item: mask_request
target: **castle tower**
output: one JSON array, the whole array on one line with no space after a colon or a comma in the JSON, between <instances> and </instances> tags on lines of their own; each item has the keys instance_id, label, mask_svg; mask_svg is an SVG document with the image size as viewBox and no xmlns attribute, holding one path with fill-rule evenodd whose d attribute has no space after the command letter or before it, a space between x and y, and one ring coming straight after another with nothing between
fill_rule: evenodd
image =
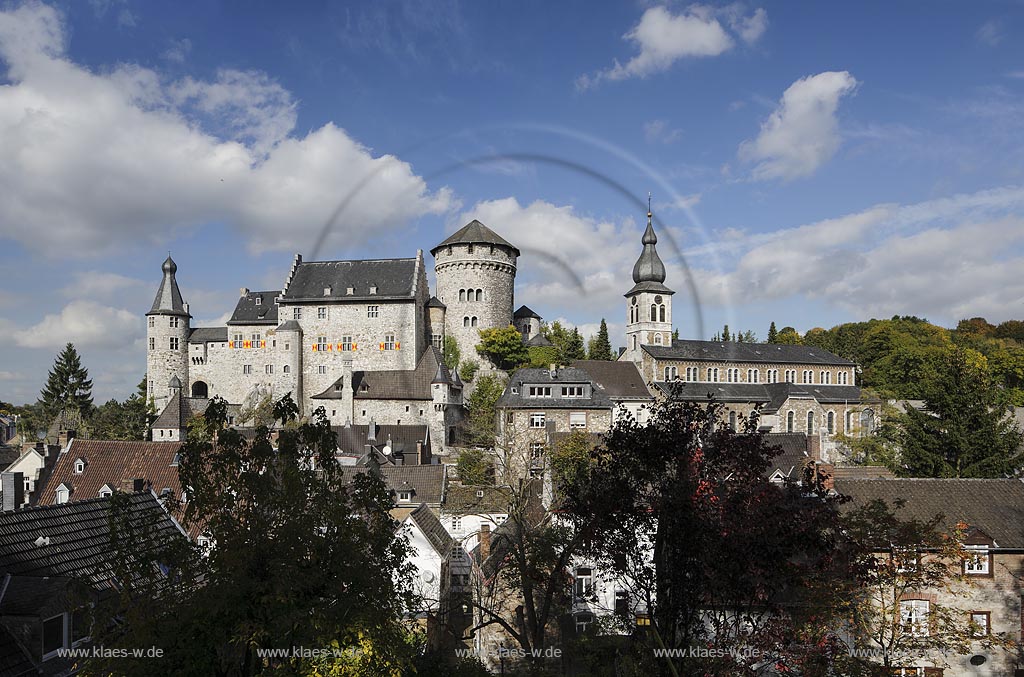
<instances>
[{"instance_id":1,"label":"castle tower","mask_svg":"<svg viewBox=\"0 0 1024 677\"><path fill-rule=\"evenodd\" d=\"M176 377L180 384L189 384L188 359L188 338L191 331L188 305L183 302L175 277L177 266L169 255L162 266L163 277L151 309L147 314L147 400L152 399L155 403L157 411L162 411L169 399L168 384Z\"/></svg>"},{"instance_id":2,"label":"castle tower","mask_svg":"<svg viewBox=\"0 0 1024 677\"><path fill-rule=\"evenodd\" d=\"M641 345L671 345L672 327L672 311L671 304L674 291L665 286L666 270L656 250L657 237L652 224L652 213L649 207L647 227L642 238L643 249L633 269L632 275L635 285L624 295L627 300L626 350L621 359L631 360L639 363L641 359Z\"/></svg>"},{"instance_id":3,"label":"castle tower","mask_svg":"<svg viewBox=\"0 0 1024 677\"><path fill-rule=\"evenodd\" d=\"M481 363L485 361L475 351L481 329L508 327L512 321L515 273L519 250L479 221L473 220L431 250L435 263L438 299L446 306L444 316L447 336L453 336L457 341L463 361L471 359Z\"/></svg>"}]
</instances>

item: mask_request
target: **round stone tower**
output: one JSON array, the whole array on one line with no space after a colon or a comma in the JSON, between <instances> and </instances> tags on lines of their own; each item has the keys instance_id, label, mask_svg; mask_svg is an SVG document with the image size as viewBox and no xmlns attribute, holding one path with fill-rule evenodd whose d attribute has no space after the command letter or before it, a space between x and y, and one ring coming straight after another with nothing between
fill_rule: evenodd
<instances>
[{"instance_id":1,"label":"round stone tower","mask_svg":"<svg viewBox=\"0 0 1024 677\"><path fill-rule=\"evenodd\" d=\"M162 266L163 278L150 311L146 314L147 322L147 400L152 399L159 413L169 400L169 384L175 376L186 389L189 383L188 358L188 339L191 329L188 305L183 302L175 277L177 266L169 255Z\"/></svg>"},{"instance_id":2,"label":"round stone tower","mask_svg":"<svg viewBox=\"0 0 1024 677\"><path fill-rule=\"evenodd\" d=\"M480 329L507 327L512 322L514 295L514 284L519 250L479 221L474 220L430 250L434 258L437 284L436 296L446 306L444 316L446 335L456 338L463 361L472 359L484 366L485 361L476 351Z\"/></svg>"}]
</instances>

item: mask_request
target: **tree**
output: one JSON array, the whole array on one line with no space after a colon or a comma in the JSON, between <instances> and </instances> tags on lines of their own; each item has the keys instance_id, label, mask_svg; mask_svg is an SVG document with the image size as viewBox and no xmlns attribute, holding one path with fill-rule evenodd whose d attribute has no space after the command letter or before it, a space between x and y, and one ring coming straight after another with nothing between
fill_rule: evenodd
<instances>
[{"instance_id":1,"label":"tree","mask_svg":"<svg viewBox=\"0 0 1024 677\"><path fill-rule=\"evenodd\" d=\"M463 450L459 455L456 465L458 480L465 485L491 485L494 481L494 469L489 457L484 451L475 448Z\"/></svg>"},{"instance_id":2,"label":"tree","mask_svg":"<svg viewBox=\"0 0 1024 677\"><path fill-rule=\"evenodd\" d=\"M461 358L460 351L457 340L452 336L445 336L443 344L442 356L445 364L450 371L454 371L458 366Z\"/></svg>"},{"instance_id":3,"label":"tree","mask_svg":"<svg viewBox=\"0 0 1024 677\"><path fill-rule=\"evenodd\" d=\"M496 406L498 400L504 392L504 381L495 374L491 373L481 376L477 383L476 387L467 399L468 416L462 425L466 441L471 445L489 448L494 446L496 434Z\"/></svg>"},{"instance_id":4,"label":"tree","mask_svg":"<svg viewBox=\"0 0 1024 677\"><path fill-rule=\"evenodd\" d=\"M767 339L767 343L774 344L778 342L778 332L776 328L774 321L772 321L769 329Z\"/></svg>"},{"instance_id":5,"label":"tree","mask_svg":"<svg viewBox=\"0 0 1024 677\"><path fill-rule=\"evenodd\" d=\"M70 341L56 358L40 397L46 417L51 420L65 407L78 411L85 419L92 413L92 382L88 377L88 370L82 367L81 359L74 345Z\"/></svg>"},{"instance_id":6,"label":"tree","mask_svg":"<svg viewBox=\"0 0 1024 677\"><path fill-rule=\"evenodd\" d=\"M488 359L500 369L511 370L529 361L529 355L520 333L513 325L502 328L481 329L479 333L480 341L476 348L477 352Z\"/></svg>"},{"instance_id":7,"label":"tree","mask_svg":"<svg viewBox=\"0 0 1024 677\"><path fill-rule=\"evenodd\" d=\"M730 334L728 325L726 324L723 329L721 336L721 341L728 342L733 340Z\"/></svg>"},{"instance_id":8,"label":"tree","mask_svg":"<svg viewBox=\"0 0 1024 677\"><path fill-rule=\"evenodd\" d=\"M160 670L175 675L227 675L314 674L314 658L293 656L269 658L258 655L263 649L296 647L361 651L359 674L399 674L411 661L400 619L420 606L412 594L412 575L406 539L396 536L397 525L389 515L393 502L381 478L370 471L355 475L349 483L334 456L337 441L322 408L315 410L309 422L297 422L297 407L288 395L276 404L273 418L286 422L275 444L267 427L258 427L251 441L226 425L227 403L215 397L181 450L179 473L189 501L183 505L184 525L209 535L214 544L206 557L196 556L169 566L203 583L169 591L156 604L133 596L110 608L111 617L131 617L131 624L98 623L96 641L106 647L158 646L164 649ZM133 660L130 649L127 656L90 666L96 674L152 675L153 663Z\"/></svg>"},{"instance_id":9,"label":"tree","mask_svg":"<svg viewBox=\"0 0 1024 677\"><path fill-rule=\"evenodd\" d=\"M737 334L737 341L744 343L757 343L757 336L752 330L748 330Z\"/></svg>"},{"instance_id":10,"label":"tree","mask_svg":"<svg viewBox=\"0 0 1024 677\"><path fill-rule=\"evenodd\" d=\"M587 357L583 339L578 329L574 327L569 334L564 348L561 362L566 365L575 360L583 360Z\"/></svg>"},{"instance_id":11,"label":"tree","mask_svg":"<svg viewBox=\"0 0 1024 677\"><path fill-rule=\"evenodd\" d=\"M461 380L466 383L472 382L480 367L479 363L474 360L467 360L461 364L458 370L458 374Z\"/></svg>"},{"instance_id":12,"label":"tree","mask_svg":"<svg viewBox=\"0 0 1024 677\"><path fill-rule=\"evenodd\" d=\"M606 320L602 317L599 329L595 337L592 338L588 347L588 357L592 360L604 360L609 361L614 359L612 352Z\"/></svg>"},{"instance_id":13,"label":"tree","mask_svg":"<svg viewBox=\"0 0 1024 677\"><path fill-rule=\"evenodd\" d=\"M529 366L533 368L547 368L553 364L558 364L560 360L560 355L557 347L553 346L528 346Z\"/></svg>"},{"instance_id":14,"label":"tree","mask_svg":"<svg viewBox=\"0 0 1024 677\"><path fill-rule=\"evenodd\" d=\"M1000 477L1019 474L1024 470L1024 437L1012 417L1012 410L1005 393L995 386L985 368L980 355L969 349L957 347L952 350L933 381L926 385L924 412L907 405L905 414L897 419L894 435L899 448L904 474L913 477Z\"/></svg>"},{"instance_id":15,"label":"tree","mask_svg":"<svg viewBox=\"0 0 1024 677\"><path fill-rule=\"evenodd\" d=\"M792 327L788 326L780 330L777 337L776 343L780 344L795 345L801 345L802 340L798 332Z\"/></svg>"}]
</instances>

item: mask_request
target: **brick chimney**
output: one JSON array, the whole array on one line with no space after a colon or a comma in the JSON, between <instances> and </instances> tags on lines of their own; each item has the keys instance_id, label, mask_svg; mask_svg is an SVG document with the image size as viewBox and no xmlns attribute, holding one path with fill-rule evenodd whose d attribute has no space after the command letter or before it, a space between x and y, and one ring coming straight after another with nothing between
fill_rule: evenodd
<instances>
[{"instance_id":1,"label":"brick chimney","mask_svg":"<svg viewBox=\"0 0 1024 677\"><path fill-rule=\"evenodd\" d=\"M23 473L17 472L4 472L0 477L0 491L2 491L2 505L0 505L0 510L5 512L22 508L24 503L24 477Z\"/></svg>"},{"instance_id":2,"label":"brick chimney","mask_svg":"<svg viewBox=\"0 0 1024 677\"><path fill-rule=\"evenodd\" d=\"M813 461L817 462L821 461L820 437L814 433L806 436L806 450L808 455Z\"/></svg>"},{"instance_id":3,"label":"brick chimney","mask_svg":"<svg viewBox=\"0 0 1024 677\"><path fill-rule=\"evenodd\" d=\"M75 438L76 434L77 434L75 430L60 430L58 434L58 444L62 449L67 447L69 441Z\"/></svg>"},{"instance_id":4,"label":"brick chimney","mask_svg":"<svg viewBox=\"0 0 1024 677\"><path fill-rule=\"evenodd\" d=\"M479 541L480 563L484 562L490 556L491 538L490 525L484 524L480 526Z\"/></svg>"}]
</instances>

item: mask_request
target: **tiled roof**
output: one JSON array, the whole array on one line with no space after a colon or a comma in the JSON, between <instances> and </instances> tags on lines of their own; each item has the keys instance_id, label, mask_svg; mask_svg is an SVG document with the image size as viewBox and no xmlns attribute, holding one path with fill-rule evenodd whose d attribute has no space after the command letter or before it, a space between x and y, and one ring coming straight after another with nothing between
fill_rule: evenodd
<instances>
[{"instance_id":1,"label":"tiled roof","mask_svg":"<svg viewBox=\"0 0 1024 677\"><path fill-rule=\"evenodd\" d=\"M675 339L670 346L642 345L643 349L655 358L661 360L715 361L727 362L758 363L785 363L815 365L853 366L854 363L823 349L812 346L756 343L722 342Z\"/></svg>"},{"instance_id":2,"label":"tiled roof","mask_svg":"<svg viewBox=\"0 0 1024 677\"><path fill-rule=\"evenodd\" d=\"M420 358L415 369L407 370L355 371L353 375L354 399L363 399L433 400L431 384L440 366L442 372L451 378L440 352L437 348L430 346ZM325 398L334 391L334 383L328 389L313 398Z\"/></svg>"},{"instance_id":3,"label":"tiled roof","mask_svg":"<svg viewBox=\"0 0 1024 677\"><path fill-rule=\"evenodd\" d=\"M523 304L520 308L515 311L513 317L516 318L531 318L542 319L542 317L534 311L528 307Z\"/></svg>"},{"instance_id":4,"label":"tiled roof","mask_svg":"<svg viewBox=\"0 0 1024 677\"><path fill-rule=\"evenodd\" d=\"M895 473L883 466L856 465L858 466L837 466L833 468L832 475L836 480L845 479L896 479Z\"/></svg>"},{"instance_id":5,"label":"tiled roof","mask_svg":"<svg viewBox=\"0 0 1024 677\"><path fill-rule=\"evenodd\" d=\"M197 327L192 330L188 338L189 343L197 344L215 342L227 342L228 338L228 328L226 327Z\"/></svg>"},{"instance_id":6,"label":"tiled roof","mask_svg":"<svg viewBox=\"0 0 1024 677\"><path fill-rule=\"evenodd\" d=\"M59 600L66 596L68 586L73 579L67 577L53 576L20 576L6 575L0 578L0 590L3 594L0 598L0 616L33 616L43 607L49 606L55 599Z\"/></svg>"},{"instance_id":7,"label":"tiled roof","mask_svg":"<svg viewBox=\"0 0 1024 677\"><path fill-rule=\"evenodd\" d=\"M39 672L23 649L6 627L0 624L0 677L20 677L37 676Z\"/></svg>"},{"instance_id":8,"label":"tiled roof","mask_svg":"<svg viewBox=\"0 0 1024 677\"><path fill-rule=\"evenodd\" d=\"M108 559L112 549L110 529L110 498L92 498L87 500L0 512L0 572L31 576L64 576L80 580L97 588L106 587L112 575L112 567ZM171 539L183 536L183 532L150 491L129 494L128 513L138 519L153 519L152 539L138 546L157 548ZM35 544L40 537L49 541L42 545Z\"/></svg>"},{"instance_id":9,"label":"tiled roof","mask_svg":"<svg viewBox=\"0 0 1024 677\"><path fill-rule=\"evenodd\" d=\"M442 509L446 514L483 514L508 513L511 496L509 490L503 487L483 486L466 486L459 484L450 484L445 494Z\"/></svg>"},{"instance_id":10,"label":"tiled roof","mask_svg":"<svg viewBox=\"0 0 1024 677\"><path fill-rule=\"evenodd\" d=\"M21 454L18 448L0 443L0 471L4 470L20 458Z\"/></svg>"},{"instance_id":11,"label":"tiled roof","mask_svg":"<svg viewBox=\"0 0 1024 677\"><path fill-rule=\"evenodd\" d=\"M416 287L417 258L402 258L398 259L356 260L316 262L299 262L282 297L282 301L347 300L396 299L412 298ZM346 294L349 287L353 288L353 295ZM376 294L371 294L370 287L376 287ZM331 288L328 295L324 294L326 288Z\"/></svg>"},{"instance_id":12,"label":"tiled roof","mask_svg":"<svg viewBox=\"0 0 1024 677\"><path fill-rule=\"evenodd\" d=\"M181 490L177 466L172 464L181 447L181 442L106 441L74 439L67 452L58 455L54 468L46 484L39 493L38 504L51 505L56 502L55 490L62 483L71 483L75 489L69 499L73 501L97 497L101 488L106 484L122 490L132 491L132 479L144 479L159 495L165 487L170 487L176 496L180 496ZM87 461L82 474L74 474L74 462L80 457Z\"/></svg>"},{"instance_id":13,"label":"tiled roof","mask_svg":"<svg viewBox=\"0 0 1024 677\"><path fill-rule=\"evenodd\" d=\"M843 509L849 510L880 498L892 506L898 498L906 501L904 508L896 513L903 519L912 518L926 520L942 513L947 529L961 521L987 534L1001 548L1024 548L1024 482L1016 479L837 479L834 484L837 492L854 497Z\"/></svg>"},{"instance_id":14,"label":"tiled roof","mask_svg":"<svg viewBox=\"0 0 1024 677\"><path fill-rule=\"evenodd\" d=\"M389 490L395 492L413 489L413 501L433 505L440 505L445 482L445 466L439 464L416 466L407 465L397 466L384 466L379 469L382 477ZM347 481L351 481L354 476L368 471L367 467L345 467L341 470Z\"/></svg>"},{"instance_id":15,"label":"tiled roof","mask_svg":"<svg viewBox=\"0 0 1024 677\"><path fill-rule=\"evenodd\" d=\"M445 529L438 518L428 506L423 504L410 513L409 518L413 520L434 548L437 553L443 557L447 557L452 548L454 541Z\"/></svg>"},{"instance_id":16,"label":"tiled roof","mask_svg":"<svg viewBox=\"0 0 1024 677\"><path fill-rule=\"evenodd\" d=\"M276 325L278 321L278 306L274 300L280 295L280 291L250 291L240 296L233 313L227 325Z\"/></svg>"},{"instance_id":17,"label":"tiled roof","mask_svg":"<svg viewBox=\"0 0 1024 677\"><path fill-rule=\"evenodd\" d=\"M807 435L800 433L768 433L763 436L766 443L781 450L779 455L773 458L767 472L768 478L780 470L782 475L797 481L801 479L802 469L807 462L811 460L807 450Z\"/></svg>"},{"instance_id":18,"label":"tiled roof","mask_svg":"<svg viewBox=\"0 0 1024 677\"><path fill-rule=\"evenodd\" d=\"M593 379L594 383L604 391L612 400L627 399L653 399L635 363L628 361L578 360L573 362L570 366L583 370Z\"/></svg>"},{"instance_id":19,"label":"tiled roof","mask_svg":"<svg viewBox=\"0 0 1024 677\"><path fill-rule=\"evenodd\" d=\"M367 443L382 449L390 440L393 453L404 453L403 464L416 466L419 462L416 454L417 442L422 442L429 448L429 427L423 424L411 425L375 424L375 433L373 441L368 440L370 424L352 424L344 426L335 426L331 428L336 434L340 453L361 457L365 452Z\"/></svg>"},{"instance_id":20,"label":"tiled roof","mask_svg":"<svg viewBox=\"0 0 1024 677\"><path fill-rule=\"evenodd\" d=\"M433 254L442 247L455 244L487 244L500 245L512 249L517 257L521 254L519 249L501 237L491 229L479 221L474 219L433 248L430 252Z\"/></svg>"},{"instance_id":21,"label":"tiled roof","mask_svg":"<svg viewBox=\"0 0 1024 677\"><path fill-rule=\"evenodd\" d=\"M525 368L515 370L496 406L500 407L550 409L612 409L612 403L608 396L599 388L593 387L589 398L562 398L558 397L538 398L527 397L524 391L524 386L537 385L557 387L567 385L593 384L591 376L584 370L574 367L563 367L556 370L556 375L553 379L549 369ZM511 392L513 387L518 389L518 393Z\"/></svg>"}]
</instances>

